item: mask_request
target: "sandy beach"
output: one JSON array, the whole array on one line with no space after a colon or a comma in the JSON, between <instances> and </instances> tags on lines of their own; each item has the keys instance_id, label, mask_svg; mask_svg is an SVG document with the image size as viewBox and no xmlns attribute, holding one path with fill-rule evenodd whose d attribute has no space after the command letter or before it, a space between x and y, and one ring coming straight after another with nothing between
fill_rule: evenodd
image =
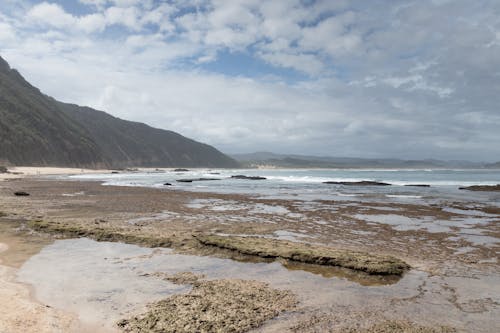
<instances>
[{"instance_id":1,"label":"sandy beach","mask_svg":"<svg viewBox=\"0 0 500 333\"><path fill-rule=\"evenodd\" d=\"M17 179L27 177L37 176L60 175L90 174L94 173L95 174L99 173L110 172L110 170L94 169L67 168L56 167L8 167L8 173L0 173L0 181L11 179Z\"/></svg>"},{"instance_id":2,"label":"sandy beach","mask_svg":"<svg viewBox=\"0 0 500 333\"><path fill-rule=\"evenodd\" d=\"M134 187L103 186L98 182L67 181L42 178L41 174L78 173L82 170L58 169L42 170L21 168L24 175L37 176L3 180L0 184L0 215L5 237L0 239L2 254L0 294L3 299L9 299L0 316L0 331L77 331L77 327L96 327L103 331L119 330L115 323L121 320L121 330L138 331L146 318L159 309L169 309L190 298L202 297L212 301L207 313L217 313L217 304L224 308L227 297L222 297L216 286L239 286L241 304L250 304L244 293L245 284L261 290L259 307L268 309L265 314L234 317L234 331L279 332L393 332L405 330L409 332L495 332L500 314L498 286L499 281L500 212L497 207L472 203L443 202L432 206L407 203L361 203L353 201L312 201L265 199L242 195L202 193ZM297 262L295 258L282 255L270 256L264 244L260 255L236 246L232 247L200 243L201 235L215 235L234 241L237 237L259 236L264 243L278 241L280 246L293 243L298 248L307 245L395 258L408 264L412 268L401 276L383 276L342 268ZM6 247L27 236L39 240L21 250ZM176 284L172 282L172 274L197 274L201 277ZM158 320L169 328L197 324L188 321L182 323L160 316ZM183 317L190 319L196 309L186 308L181 311ZM425 228L402 228L409 223L427 223ZM106 289L105 278L116 278L114 288ZM283 291L295 296L295 302L287 298L280 302ZM31 196L15 197L14 191L27 191ZM247 308L234 307L234 313L247 313ZM50 275L38 273L50 264ZM59 295L58 286L67 286L66 293ZM381 224L380 215L393 217ZM18 321L25 317L33 318L29 322ZM101 318L93 323L87 318ZM67 279L58 279L66 273Z\"/></svg>"}]
</instances>

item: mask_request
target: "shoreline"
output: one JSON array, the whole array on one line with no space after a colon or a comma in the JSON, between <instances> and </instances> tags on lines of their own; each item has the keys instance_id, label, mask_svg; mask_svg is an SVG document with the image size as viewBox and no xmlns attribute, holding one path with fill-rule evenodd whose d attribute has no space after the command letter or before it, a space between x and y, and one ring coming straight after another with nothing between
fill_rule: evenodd
<instances>
[{"instance_id":1,"label":"shoreline","mask_svg":"<svg viewBox=\"0 0 500 333\"><path fill-rule=\"evenodd\" d=\"M393 255L406 261L415 269L440 278L443 283L430 278L429 283L436 286L421 297L436 297L446 299L446 292L440 290L440 283L456 284L460 276L480 274L498 279L498 261L490 261L498 251L498 245L468 243L462 239L452 240L457 235L454 227L445 232L430 232L426 230L399 230L388 224L362 221L360 216L375 216L386 211L387 203L331 202L315 202L316 208L304 207L299 201L261 199L243 195L205 193L142 188L103 186L98 182L53 180L34 177L0 183L0 197L5 218L11 219L15 216L27 220L39 220L89 228L107 228L125 230L140 234L176 235L182 242L188 242L193 232L239 235L262 236L279 239L283 237L289 241L325 245L354 250L362 250L374 253ZM392 212L398 208L408 218L416 219L429 215L453 225L459 217L466 218L465 213L471 210L466 207L456 207L457 211L442 210L447 204L436 207L400 203L392 205ZM487 322L488 313L499 313L498 305L488 303L485 299L476 299L461 281L457 288L459 308L450 303L448 310L459 315L461 308L474 306L487 311L475 314ZM406 308L419 308L417 303L409 302L386 320L409 320L424 323L417 314L406 313ZM484 223L476 217L479 229L486 230L491 237L499 235L498 223ZM314 317L318 310L307 310L303 316L293 315L288 327L291 331L292 321L297 325ZM217 251L205 251L193 250L191 254L228 258ZM337 317L325 309L329 314L317 323L311 323L312 327L320 327ZM487 207L475 207L476 211L492 215L491 219L500 221L498 212L489 211ZM282 321L264 324L262 330L271 332L279 325L287 325ZM31 197L17 198L11 194L18 189L31 193ZM370 317L364 306L357 305L353 307ZM347 325L348 313L336 318ZM229 202L235 210L218 210ZM376 318L370 318L364 325L377 324ZM284 207L277 213L268 207ZM462 303L461 299L470 299L477 303ZM403 280L412 279L413 273ZM74 196L64 195L82 193ZM480 328L476 331L486 331Z\"/></svg>"},{"instance_id":2,"label":"shoreline","mask_svg":"<svg viewBox=\"0 0 500 333\"><path fill-rule=\"evenodd\" d=\"M108 173L112 171L108 169L92 169L76 168L54 167L30 167L17 166L13 167L8 167L8 173L0 173L0 181L3 181L11 179L20 179L28 177L36 177L56 175L65 175L88 174Z\"/></svg>"}]
</instances>

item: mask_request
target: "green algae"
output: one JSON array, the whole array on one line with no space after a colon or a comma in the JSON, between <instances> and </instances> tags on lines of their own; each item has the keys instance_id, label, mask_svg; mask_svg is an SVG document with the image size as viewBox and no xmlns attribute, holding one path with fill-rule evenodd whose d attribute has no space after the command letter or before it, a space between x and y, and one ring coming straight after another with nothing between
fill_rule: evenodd
<instances>
[{"instance_id":1,"label":"green algae","mask_svg":"<svg viewBox=\"0 0 500 333\"><path fill-rule=\"evenodd\" d=\"M28 226L34 230L54 234L58 234L69 237L87 237L99 241L120 242L139 245L152 248L157 247L171 247L174 241L170 237L166 237L142 234L133 234L132 232L123 230L98 227L89 228L78 225L70 225L61 223L40 221L29 221Z\"/></svg>"},{"instance_id":2,"label":"green algae","mask_svg":"<svg viewBox=\"0 0 500 333\"><path fill-rule=\"evenodd\" d=\"M365 252L335 249L329 247L257 237L220 236L207 234L196 234L190 235L175 234L167 235L153 234L137 230L131 230L117 228L63 223L37 220L28 222L28 226L34 230L71 237L87 237L99 241L121 242L148 247L170 247L183 251L193 251L203 253L203 248L214 248L266 259L282 259L301 263L340 267L364 272L369 274L386 275L401 275L411 267L396 257L372 254Z\"/></svg>"},{"instance_id":3,"label":"green algae","mask_svg":"<svg viewBox=\"0 0 500 333\"><path fill-rule=\"evenodd\" d=\"M370 274L391 275L401 275L411 267L400 259L390 256L371 254L365 252L345 250L341 250L323 246L258 237L244 237L228 236L206 235L195 235L196 239L204 245L227 249L249 255L253 255L266 258L278 258L305 263L341 267L362 271Z\"/></svg>"}]
</instances>

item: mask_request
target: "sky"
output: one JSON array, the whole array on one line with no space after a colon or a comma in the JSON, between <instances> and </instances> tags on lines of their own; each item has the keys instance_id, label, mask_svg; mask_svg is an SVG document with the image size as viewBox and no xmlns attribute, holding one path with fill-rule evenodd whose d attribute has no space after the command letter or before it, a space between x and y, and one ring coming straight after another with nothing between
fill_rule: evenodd
<instances>
[{"instance_id":1,"label":"sky","mask_svg":"<svg viewBox=\"0 0 500 333\"><path fill-rule=\"evenodd\" d=\"M124 119L143 122L155 127L172 130L199 141L210 144L227 153L244 153L260 151L314 155L378 158L428 159L500 161L500 1L496 0L222 0L46 0L0 0L0 55L41 91L62 101L93 107Z\"/></svg>"}]
</instances>

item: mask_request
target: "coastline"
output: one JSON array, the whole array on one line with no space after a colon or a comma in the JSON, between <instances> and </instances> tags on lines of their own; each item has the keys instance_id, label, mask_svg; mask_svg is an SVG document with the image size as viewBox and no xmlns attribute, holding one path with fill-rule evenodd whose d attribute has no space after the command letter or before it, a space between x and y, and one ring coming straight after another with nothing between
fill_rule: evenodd
<instances>
[{"instance_id":1,"label":"coastline","mask_svg":"<svg viewBox=\"0 0 500 333\"><path fill-rule=\"evenodd\" d=\"M76 168L54 167L29 167L18 166L14 167L8 167L8 173L0 173L0 181L11 179L18 179L28 177L40 176L61 175L91 174L95 174L102 173L111 172L111 170L103 169L92 169Z\"/></svg>"},{"instance_id":2,"label":"coastline","mask_svg":"<svg viewBox=\"0 0 500 333\"><path fill-rule=\"evenodd\" d=\"M486 328L494 322L493 315L499 311L495 300L473 295L473 289L464 286L467 280L464 276L487 276L498 282L498 261L492 261L498 252L498 245L484 244L470 244L464 239L449 239L457 236L455 229L432 232L428 230L399 230L390 225L363 221L360 216L376 215L388 210L387 203L317 202L314 210L304 208L298 200L260 199L244 195L205 193L129 187L101 186L99 182L89 182L54 180L38 177L9 180L0 183L0 196L5 219L37 220L81 227L128 231L144 235L158 234L167 237L173 237L186 244L192 241L192 235L198 233L216 233L222 235L250 235L332 246L338 248L363 251L394 256L408 262L422 276L414 288L413 294L420 296L395 310L393 314L382 313L387 320L409 320L423 325L427 319L438 327L442 318L437 314L428 319L426 311L411 313L410 309L420 309L419 302L427 302L432 295L444 302L452 296L441 286L447 285L455 287L455 302L443 307L451 312L452 321L441 323L468 331L471 327L457 319L461 313L486 320L477 330L487 332ZM286 321L275 320L262 326L262 331L272 331L286 326L289 331L321 313L327 313L324 319L311 324L313 329L339 321L347 325L350 314L342 313L340 304L334 302L327 307L312 306L301 315L295 314ZM392 210L399 209L408 218L421 218L429 215L452 224L463 212L442 210L445 205L430 207L417 204L400 203L391 205ZM216 249L192 249L184 249L185 253L214 257L239 257ZM360 323L367 326L381 321L370 314L370 306L358 305L353 309L364 318ZM483 224L479 225L492 237L499 237L498 223ZM492 220L499 222L499 213L488 207L475 207L482 214L493 215ZM30 192L30 197L18 198L12 195L14 189ZM418 283L427 283L427 289L420 292ZM454 207L467 213L471 207ZM303 295L301 305L308 304L307 297ZM406 279L414 278L411 272ZM465 247L471 247L463 253Z\"/></svg>"}]
</instances>

